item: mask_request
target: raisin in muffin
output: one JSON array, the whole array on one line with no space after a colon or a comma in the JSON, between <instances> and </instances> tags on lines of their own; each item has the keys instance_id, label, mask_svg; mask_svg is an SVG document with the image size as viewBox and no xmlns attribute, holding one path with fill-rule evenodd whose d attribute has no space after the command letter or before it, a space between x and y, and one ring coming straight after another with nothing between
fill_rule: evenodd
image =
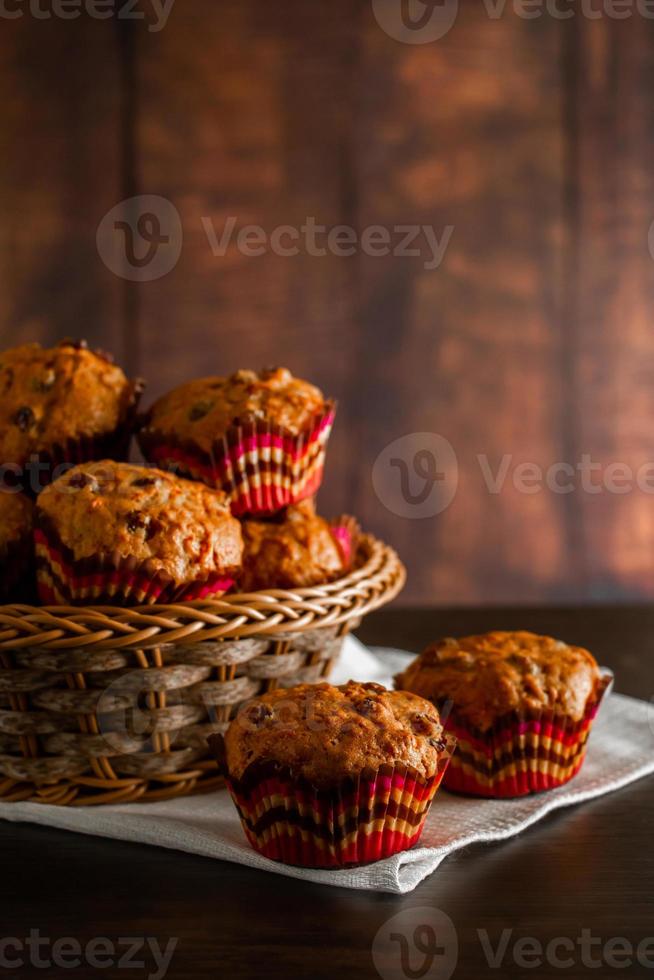
<instances>
[{"instance_id":1,"label":"raisin in muffin","mask_svg":"<svg viewBox=\"0 0 654 980\"><path fill-rule=\"evenodd\" d=\"M345 777L358 775L362 770L399 762L411 767L424 777L434 774L444 747L442 726L438 710L428 701L408 692L388 691L379 684L350 682L338 687L327 684L302 684L293 688L273 690L249 702L230 726L225 736L225 760L230 774L239 780L252 762L275 760L320 788L339 784Z\"/></svg>"},{"instance_id":2,"label":"raisin in muffin","mask_svg":"<svg viewBox=\"0 0 654 980\"><path fill-rule=\"evenodd\" d=\"M333 421L334 407L315 386L295 377L285 367L260 371L240 370L228 377L208 377L183 384L156 401L144 418L139 440L146 460L223 489L231 496L234 513L272 513L315 493L321 481L325 447Z\"/></svg>"},{"instance_id":3,"label":"raisin in muffin","mask_svg":"<svg viewBox=\"0 0 654 980\"><path fill-rule=\"evenodd\" d=\"M43 601L74 601L109 598L115 601L143 602L168 601L179 598L196 598L223 593L241 567L242 540L239 522L231 516L225 494L166 472L110 461L104 461L77 466L40 493L37 502L37 549L39 590Z\"/></svg>"},{"instance_id":4,"label":"raisin in muffin","mask_svg":"<svg viewBox=\"0 0 654 980\"><path fill-rule=\"evenodd\" d=\"M417 840L452 750L451 740L444 733L437 708L411 693L387 691L377 684L350 682L342 686L303 684L287 690L277 689L252 700L231 723L225 736L211 736L209 740L218 757L251 846L272 859L308 866L339 867L375 860L411 846Z\"/></svg>"},{"instance_id":5,"label":"raisin in muffin","mask_svg":"<svg viewBox=\"0 0 654 980\"><path fill-rule=\"evenodd\" d=\"M32 541L33 513L34 506L30 499L19 492L5 490L0 492L0 601L17 598L31 599L33 590L32 573L33 546Z\"/></svg>"},{"instance_id":6,"label":"raisin in muffin","mask_svg":"<svg viewBox=\"0 0 654 980\"><path fill-rule=\"evenodd\" d=\"M299 434L324 407L325 400L320 390L307 382L296 378L285 367L262 371L240 370L227 377L209 377L188 382L179 386L155 402L148 414L150 425L163 433L171 433L181 439L187 438L207 452L212 449L216 436L224 434L231 425L252 419L270 420L293 434Z\"/></svg>"},{"instance_id":7,"label":"raisin in muffin","mask_svg":"<svg viewBox=\"0 0 654 980\"><path fill-rule=\"evenodd\" d=\"M244 546L243 569L238 579L239 589L245 592L273 588L281 589L307 587L332 581L346 572L350 562L351 544L351 529L343 525L333 526L316 514L313 500L307 500L283 510L277 518L265 521L249 519L242 521Z\"/></svg>"},{"instance_id":8,"label":"raisin in muffin","mask_svg":"<svg viewBox=\"0 0 654 980\"><path fill-rule=\"evenodd\" d=\"M108 354L89 350L84 341L63 341L59 346L47 350L34 342L0 353L0 390L2 394L0 414L0 465L23 470L29 462L39 459L55 466L60 463L77 462L100 458L108 452L125 452L129 441L129 431L143 382L130 382ZM43 482L48 482L52 472L42 465L38 471ZM40 486L30 488L38 492Z\"/></svg>"},{"instance_id":9,"label":"raisin in muffin","mask_svg":"<svg viewBox=\"0 0 654 980\"><path fill-rule=\"evenodd\" d=\"M588 650L528 632L496 632L457 639L445 639L431 645L395 679L396 687L425 697L440 707L448 727L457 737L460 746L446 777L445 786L488 796L513 796L557 786L571 778L582 764L590 726L609 681Z\"/></svg>"}]
</instances>

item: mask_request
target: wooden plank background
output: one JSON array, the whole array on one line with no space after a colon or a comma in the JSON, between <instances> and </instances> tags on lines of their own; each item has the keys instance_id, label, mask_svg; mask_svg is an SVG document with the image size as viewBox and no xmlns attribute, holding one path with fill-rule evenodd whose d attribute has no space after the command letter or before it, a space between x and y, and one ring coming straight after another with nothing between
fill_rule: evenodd
<instances>
[{"instance_id":1,"label":"wooden plank background","mask_svg":"<svg viewBox=\"0 0 654 980\"><path fill-rule=\"evenodd\" d=\"M649 493L518 492L509 474L499 494L485 487L478 455L495 471L501 463L576 464L585 453L604 466L620 461L634 468L653 458L654 337L650 323L654 288L654 261L648 249L648 230L654 215L654 24L642 19L520 19L508 4L502 17L489 19L482 3L462 2L453 30L433 44L409 45L390 38L376 22L369 0L255 2L251 0L178 0L163 31L149 32L147 22L18 19L3 23L0 38L1 345L75 335L112 350L130 370L147 376L151 397L189 376L284 363L340 400L321 505L323 512L355 511L364 525L397 545L410 570L404 602L431 604L572 601L589 598L648 599L654 596L654 497ZM232 244L223 257L212 254L202 219L211 218L218 235L230 215L243 225L300 227L310 215L326 227L420 224L454 229L441 266L425 270L422 257L244 255ZM119 201L140 194L162 195L179 211L184 234L180 260L164 278L139 283L124 280L105 267L96 249L96 230L104 214ZM380 498L372 484L374 462L389 442L425 431L446 437L458 459L458 488L452 503L439 514L406 513L396 468ZM407 466L422 442L407 439Z\"/></svg>"}]
</instances>

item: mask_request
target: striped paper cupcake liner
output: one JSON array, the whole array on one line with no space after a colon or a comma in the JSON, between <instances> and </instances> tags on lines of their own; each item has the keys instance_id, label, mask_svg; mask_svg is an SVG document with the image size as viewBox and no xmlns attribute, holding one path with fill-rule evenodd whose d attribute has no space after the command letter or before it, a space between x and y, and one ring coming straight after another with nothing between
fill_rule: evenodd
<instances>
[{"instance_id":1,"label":"striped paper cupcake liner","mask_svg":"<svg viewBox=\"0 0 654 980\"><path fill-rule=\"evenodd\" d=\"M530 714L514 712L500 719L492 729L484 732L473 729L453 711L443 720L447 730L457 737L458 746L444 779L444 787L451 791L485 797L500 798L518 797L555 788L566 783L578 773L584 761L589 733L602 701L612 687L613 674L604 670L597 698L588 703L584 716L579 721L551 710Z\"/></svg>"},{"instance_id":2,"label":"striped paper cupcake liner","mask_svg":"<svg viewBox=\"0 0 654 980\"><path fill-rule=\"evenodd\" d=\"M169 575L153 568L148 561L140 562L133 558L112 554L99 555L79 560L61 541L51 527L42 521L34 532L38 597L41 603L48 605L88 603L106 603L118 605L143 605L155 603L171 603L218 596L224 594L234 584L232 579L221 573L186 583L178 583Z\"/></svg>"},{"instance_id":3,"label":"striped paper cupcake liner","mask_svg":"<svg viewBox=\"0 0 654 980\"><path fill-rule=\"evenodd\" d=\"M357 520L349 515L342 515L332 521L330 525L330 532L336 543L343 562L344 572L349 571L354 563L361 537L361 529Z\"/></svg>"},{"instance_id":4,"label":"striped paper cupcake liner","mask_svg":"<svg viewBox=\"0 0 654 980\"><path fill-rule=\"evenodd\" d=\"M172 470L179 475L189 477L225 491L231 500L232 511L235 516L270 514L315 494L321 485L327 444L335 418L335 405L329 401L326 409L315 416L308 428L298 435L292 435L280 427L259 419L231 427L224 437L216 439L211 452L206 452L190 440L183 441L158 431L146 423L139 433L139 442L145 458L161 468Z\"/></svg>"},{"instance_id":5,"label":"striped paper cupcake liner","mask_svg":"<svg viewBox=\"0 0 654 980\"><path fill-rule=\"evenodd\" d=\"M353 539L351 529L344 525L335 524L330 528L332 536L335 539L345 567L349 568L352 562L353 556Z\"/></svg>"},{"instance_id":6,"label":"striped paper cupcake liner","mask_svg":"<svg viewBox=\"0 0 654 980\"><path fill-rule=\"evenodd\" d=\"M305 779L295 776L290 768L271 762L251 764L240 780L232 779L226 770L222 737L214 735L209 740L224 773L229 791L238 811L245 834L253 849L268 858L288 864L314 868L344 868L370 863L411 848L420 838L431 804L445 772L456 741L448 735L435 775L423 778L416 770L401 764L384 765L375 770L364 770L358 777L346 779L333 788L321 789Z\"/></svg>"}]
</instances>

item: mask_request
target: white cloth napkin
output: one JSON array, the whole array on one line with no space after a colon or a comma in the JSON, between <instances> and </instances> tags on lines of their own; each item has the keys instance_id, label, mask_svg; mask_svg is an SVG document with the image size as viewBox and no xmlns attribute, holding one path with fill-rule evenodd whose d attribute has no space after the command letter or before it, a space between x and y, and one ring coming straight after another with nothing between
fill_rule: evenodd
<instances>
[{"instance_id":1,"label":"white cloth napkin","mask_svg":"<svg viewBox=\"0 0 654 980\"><path fill-rule=\"evenodd\" d=\"M248 846L228 791L155 803L76 808L27 803L0 803L0 818L16 821L27 821L88 834L145 843L240 863L266 871L329 885L394 893L409 893L451 853L473 842L502 840L517 834L555 809L582 802L617 789L654 771L654 705L613 693L604 703L590 737L588 756L580 774L567 785L556 790L517 800L484 800L459 797L440 790L435 797L419 846L371 865L343 871L325 871L290 867L261 857ZM388 650L369 651L353 638L348 638L340 661L331 680L338 684L348 679L371 680L390 685L392 675L406 664L409 654Z\"/></svg>"}]
</instances>

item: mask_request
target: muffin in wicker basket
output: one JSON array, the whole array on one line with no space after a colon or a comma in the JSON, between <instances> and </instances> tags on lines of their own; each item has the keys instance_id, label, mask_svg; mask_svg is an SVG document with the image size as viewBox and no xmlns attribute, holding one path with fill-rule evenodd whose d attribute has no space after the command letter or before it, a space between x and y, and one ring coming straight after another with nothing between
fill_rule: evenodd
<instances>
[{"instance_id":1,"label":"muffin in wicker basket","mask_svg":"<svg viewBox=\"0 0 654 980\"><path fill-rule=\"evenodd\" d=\"M149 461L160 460L166 469L143 468L97 455L109 443L111 455L122 455L138 390L107 359L70 342L50 352L32 344L0 358L0 384L9 396L3 424L0 412L0 460L20 477L33 456L50 478L55 463L78 464L41 491L35 504L16 493L0 499L0 572L5 583L18 576L34 506L32 570L41 604L73 608L25 609L19 605L4 606L5 636L0 654L0 799L83 806L170 798L215 788L220 778L206 736L225 731L252 697L325 679L347 633L367 612L394 597L404 584L405 571L393 550L362 533L350 517L331 524L317 515L310 499L319 485L335 407L317 389L282 369L207 379L182 386L154 406L140 438ZM414 835L442 772L431 766L417 777L378 766L378 776L358 772L354 801L358 821L373 826L358 790L387 812L382 837L366 843L358 833L332 847L333 862L366 860ZM401 808L418 784L425 795L408 816ZM352 773L345 769L329 792L341 792ZM241 594L220 597L237 582ZM217 598L220 602L185 602Z\"/></svg>"},{"instance_id":2,"label":"muffin in wicker basket","mask_svg":"<svg viewBox=\"0 0 654 980\"><path fill-rule=\"evenodd\" d=\"M327 583L345 574L351 565L357 530L354 519L344 518L332 524L316 514L313 500L309 499L285 509L274 518L266 520L247 519L242 522L244 544L243 565L237 584L240 591L247 592L270 588L291 589Z\"/></svg>"},{"instance_id":3,"label":"muffin in wicker basket","mask_svg":"<svg viewBox=\"0 0 654 980\"><path fill-rule=\"evenodd\" d=\"M25 489L37 493L57 472L57 468L67 463L78 463L110 456L121 459L126 453L143 384L141 380L130 382L108 354L89 350L84 341L63 341L59 346L48 350L35 343L10 349L0 355L0 389L2 396L0 411L0 465L4 473Z\"/></svg>"},{"instance_id":4,"label":"muffin in wicker basket","mask_svg":"<svg viewBox=\"0 0 654 980\"><path fill-rule=\"evenodd\" d=\"M314 494L321 484L325 452L335 413L334 402L327 401L320 390L307 382L296 378L286 368L277 368L263 371L240 370L228 377L208 377L183 384L155 402L145 417L138 439L146 459L155 464L223 489L229 496L234 514L269 514Z\"/></svg>"},{"instance_id":5,"label":"muffin in wicker basket","mask_svg":"<svg viewBox=\"0 0 654 980\"><path fill-rule=\"evenodd\" d=\"M78 465L43 491L37 501L37 528L35 534L39 596L44 603L111 601L120 604L142 604L202 598L224 594L241 568L242 538L239 522L231 516L228 501L222 492L165 472L111 461Z\"/></svg>"},{"instance_id":6,"label":"muffin in wicker basket","mask_svg":"<svg viewBox=\"0 0 654 980\"><path fill-rule=\"evenodd\" d=\"M5 490L0 492L0 602L16 599L30 600L34 591L32 533L34 504L20 492Z\"/></svg>"},{"instance_id":7,"label":"muffin in wicker basket","mask_svg":"<svg viewBox=\"0 0 654 980\"><path fill-rule=\"evenodd\" d=\"M273 691L251 701L233 721L225 734L208 738L221 766L248 840L254 849L274 860L307 867L335 868L367 863L411 847L419 838L432 801L448 763L454 740L444 734L437 708L421 698L405 692L391 692L376 684L351 682L338 688L324 683Z\"/></svg>"}]
</instances>

